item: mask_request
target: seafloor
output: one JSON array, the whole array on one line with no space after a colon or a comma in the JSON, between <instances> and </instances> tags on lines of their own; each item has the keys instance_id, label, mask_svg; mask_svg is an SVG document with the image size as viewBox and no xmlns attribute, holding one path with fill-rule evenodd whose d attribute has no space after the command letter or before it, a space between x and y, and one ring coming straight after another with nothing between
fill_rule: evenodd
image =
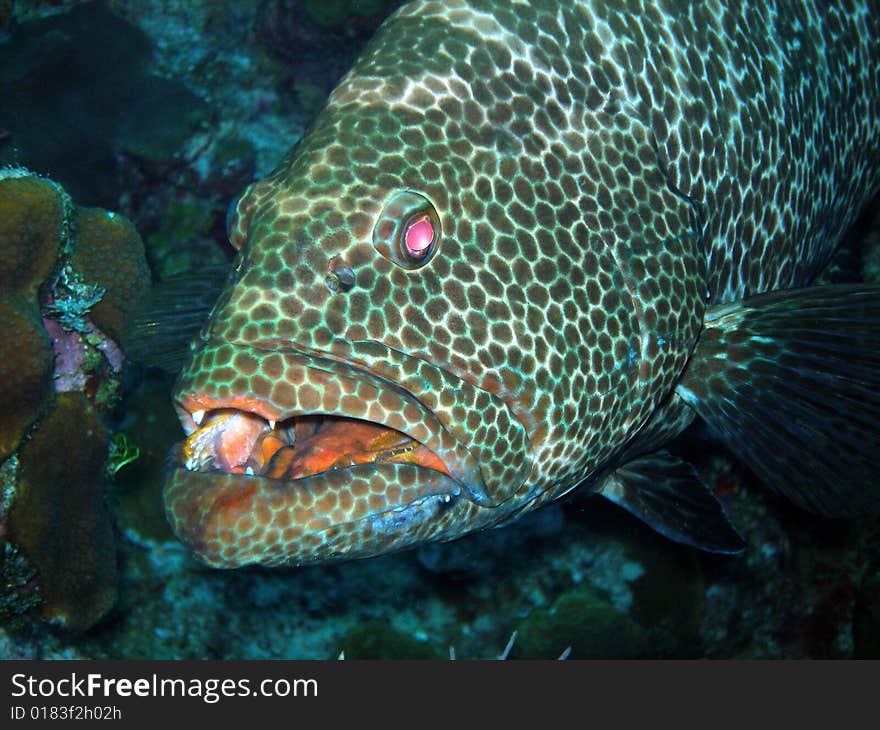
<instances>
[{"instance_id":1,"label":"seafloor","mask_svg":"<svg viewBox=\"0 0 880 730\"><path fill-rule=\"evenodd\" d=\"M876 521L836 521L809 516L762 490L751 473L699 428L686 433L672 448L694 461L720 497L749 546L741 557L710 555L669 542L603 500L577 495L506 528L381 558L295 569L218 571L201 566L171 535L162 512L160 489L165 455L182 434L169 403L174 376L130 361L114 378L114 396L93 405L117 448L106 481L100 476L98 498L110 537L82 516L73 530L66 510L48 505L29 534L37 552L46 534L72 534L68 564L41 572L14 538L15 528L26 534L25 517L12 515L14 456L0 470L4 493L0 502L0 658L329 658L498 657L515 631L511 658L665 658L880 657L880 524ZM98 206L127 216L141 235L154 282L232 259L224 234L226 206L249 182L268 173L297 137L384 14L398 3L289 0L109 0L101 3L0 1L0 165L23 167L61 184L78 206ZM867 223L850 241L837 277L879 280L880 236ZM57 462L56 474L77 473L82 454L63 441L42 450L43 458ZM88 600L70 600L79 580L89 583ZM33 505L67 499L57 488ZM0 390L5 405L17 403L11 393ZM93 562L79 565L82 549Z\"/></svg>"}]
</instances>

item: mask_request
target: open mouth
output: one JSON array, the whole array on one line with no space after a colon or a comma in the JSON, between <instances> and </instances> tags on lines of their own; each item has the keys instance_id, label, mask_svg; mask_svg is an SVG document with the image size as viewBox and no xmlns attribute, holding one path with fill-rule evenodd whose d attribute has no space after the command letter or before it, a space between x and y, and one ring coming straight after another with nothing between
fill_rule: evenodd
<instances>
[{"instance_id":1,"label":"open mouth","mask_svg":"<svg viewBox=\"0 0 880 730\"><path fill-rule=\"evenodd\" d=\"M177 449L163 487L163 501L173 532L206 564L217 566L300 564L316 560L373 555L456 533L462 515L491 514L492 498L488 495L479 461L443 422L436 411L400 383L355 363L289 346L279 350L217 341L200 348L178 382L175 406L187 437Z\"/></svg>"},{"instance_id":2,"label":"open mouth","mask_svg":"<svg viewBox=\"0 0 880 730\"><path fill-rule=\"evenodd\" d=\"M409 391L369 370L324 354L314 354L293 348L281 351L220 343L200 351L190 373L183 375L175 405L187 437L179 454L180 466L192 473L221 473L242 478L269 479L285 483L365 465L407 465L456 482L459 490L477 503L488 502L479 464L469 450L450 433L434 412ZM211 370L219 358L234 360L242 369L265 367L266 375L252 383L243 378L235 380L232 388L211 381Z\"/></svg>"},{"instance_id":3,"label":"open mouth","mask_svg":"<svg viewBox=\"0 0 880 730\"><path fill-rule=\"evenodd\" d=\"M166 512L174 533L207 564L217 567L237 567L253 563L266 565L299 564L320 559L366 556L406 546L444 529L454 510L473 502L459 499L466 492L446 461L420 441L387 425L337 414L300 414L274 419L216 401L205 411L180 409L188 437L177 450L177 467L170 472L163 490Z\"/></svg>"},{"instance_id":4,"label":"open mouth","mask_svg":"<svg viewBox=\"0 0 880 730\"><path fill-rule=\"evenodd\" d=\"M201 472L220 471L225 473L290 481L312 476L325 472L370 463L394 463L420 466L451 476L446 464L429 448L403 433L392 428L365 420L334 415L299 415L279 421L264 418L256 413L230 408L217 408L209 411L196 411L189 414L196 428L185 441L182 448L183 465L188 470Z\"/></svg>"}]
</instances>

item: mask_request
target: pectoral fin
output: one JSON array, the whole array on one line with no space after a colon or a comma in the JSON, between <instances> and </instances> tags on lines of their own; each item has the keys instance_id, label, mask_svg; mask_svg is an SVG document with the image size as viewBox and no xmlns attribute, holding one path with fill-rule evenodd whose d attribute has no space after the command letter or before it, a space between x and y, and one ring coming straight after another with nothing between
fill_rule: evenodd
<instances>
[{"instance_id":1,"label":"pectoral fin","mask_svg":"<svg viewBox=\"0 0 880 730\"><path fill-rule=\"evenodd\" d=\"M667 538L711 552L734 554L743 551L745 543L728 520L720 503L692 465L666 452L659 452L636 459L621 467L607 477L599 491L603 496L635 515Z\"/></svg>"},{"instance_id":2,"label":"pectoral fin","mask_svg":"<svg viewBox=\"0 0 880 730\"><path fill-rule=\"evenodd\" d=\"M880 514L880 285L839 285L761 294L738 303L709 310L704 329L684 377L675 390L771 488L806 509L832 516Z\"/></svg>"},{"instance_id":3,"label":"pectoral fin","mask_svg":"<svg viewBox=\"0 0 880 730\"><path fill-rule=\"evenodd\" d=\"M154 285L149 295L137 310L128 334L127 356L136 361L171 372L177 372L191 354L190 344L199 333L216 302L230 271L230 264L208 266L199 271L175 276Z\"/></svg>"}]
</instances>

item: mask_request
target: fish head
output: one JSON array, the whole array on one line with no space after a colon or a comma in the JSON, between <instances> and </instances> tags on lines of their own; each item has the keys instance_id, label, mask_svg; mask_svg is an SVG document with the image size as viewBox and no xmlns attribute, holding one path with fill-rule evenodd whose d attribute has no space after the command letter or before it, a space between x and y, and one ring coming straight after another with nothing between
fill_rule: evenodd
<instances>
[{"instance_id":1,"label":"fish head","mask_svg":"<svg viewBox=\"0 0 880 730\"><path fill-rule=\"evenodd\" d=\"M470 145L443 130L426 102L408 107L361 100L334 100L276 174L251 186L234 206L229 220L230 241L239 251L233 273L202 332L176 386L175 403L188 438L166 485L166 506L176 533L202 558L213 565L296 563L338 557L366 556L436 539L450 539L502 518L505 504L525 482L532 468L530 441L518 411L527 389L515 329L525 330L521 310L507 294L514 262L497 243L492 207L476 193Z\"/></svg>"},{"instance_id":2,"label":"fish head","mask_svg":"<svg viewBox=\"0 0 880 730\"><path fill-rule=\"evenodd\" d=\"M442 4L415 4L388 21L299 143L268 178L251 186L231 209L230 240L239 253L232 273L176 385L175 402L187 437L165 486L166 512L176 533L202 560L217 566L296 564L332 558L370 556L434 540L448 540L506 519L551 498L571 480L596 466L650 408L638 389L651 375L637 360L651 348L640 338L646 316L613 244L588 228L603 194L601 163L584 161L588 140L558 129L558 142L541 130L552 121L540 108L548 89L534 77L531 86L507 71L516 61L504 43L474 44L475 28L444 20L442 39L427 33L422 13L444 13ZM661 179L653 182L662 192L645 204L649 212L674 198Z\"/></svg>"}]
</instances>

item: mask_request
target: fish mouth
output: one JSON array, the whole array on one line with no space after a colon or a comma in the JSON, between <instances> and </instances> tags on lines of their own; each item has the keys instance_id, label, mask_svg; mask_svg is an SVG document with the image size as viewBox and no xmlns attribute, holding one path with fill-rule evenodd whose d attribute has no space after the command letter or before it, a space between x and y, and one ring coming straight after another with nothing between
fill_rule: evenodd
<instances>
[{"instance_id":1,"label":"fish mouth","mask_svg":"<svg viewBox=\"0 0 880 730\"><path fill-rule=\"evenodd\" d=\"M182 464L187 470L199 472L220 471L226 473L288 481L293 481L328 471L353 467L360 464L393 463L411 464L434 470L451 477L449 468L430 448L401 432L378 423L342 416L317 414L291 416L280 421L262 416L255 412L219 405L215 409L190 411L187 417L198 426L181 445Z\"/></svg>"},{"instance_id":2,"label":"fish mouth","mask_svg":"<svg viewBox=\"0 0 880 730\"><path fill-rule=\"evenodd\" d=\"M456 512L468 512L489 501L477 461L412 394L362 367L332 356L290 348L284 351L221 343L198 354L179 382L175 404L187 438L173 451L173 467L164 487L166 513L177 536L210 566L233 567L248 564L297 564L337 557L364 557L449 534ZM251 361L281 376L268 391L262 380L234 379L232 385L211 386L209 372L198 359L216 363L219 350L231 350L231 358L248 371Z\"/></svg>"}]
</instances>

